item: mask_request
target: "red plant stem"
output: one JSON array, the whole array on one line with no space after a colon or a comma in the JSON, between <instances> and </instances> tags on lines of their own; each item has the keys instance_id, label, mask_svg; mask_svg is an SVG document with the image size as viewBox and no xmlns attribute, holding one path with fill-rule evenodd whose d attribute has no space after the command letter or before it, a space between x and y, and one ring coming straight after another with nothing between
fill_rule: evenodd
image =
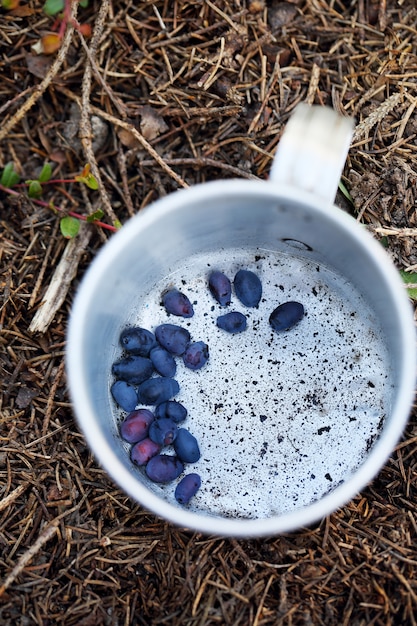
<instances>
[{"instance_id":1,"label":"red plant stem","mask_svg":"<svg viewBox=\"0 0 417 626\"><path fill-rule=\"evenodd\" d=\"M66 211L62 208L58 206L54 205L38 199L31 198L30 200L37 205L62 212L70 216L86 222L88 221L87 216L82 215L72 211ZM94 220L92 223L105 229L115 232L118 230L115 226L107 224L98 220ZM10 188L4 186L0 184L0 190L10 195L16 196L20 196L20 193Z\"/></svg>"}]
</instances>

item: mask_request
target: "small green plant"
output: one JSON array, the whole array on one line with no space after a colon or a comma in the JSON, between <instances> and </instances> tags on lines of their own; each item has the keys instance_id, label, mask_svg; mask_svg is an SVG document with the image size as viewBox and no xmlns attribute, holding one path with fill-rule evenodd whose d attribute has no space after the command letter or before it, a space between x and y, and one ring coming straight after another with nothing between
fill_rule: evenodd
<instances>
[{"instance_id":1,"label":"small green plant","mask_svg":"<svg viewBox=\"0 0 417 626\"><path fill-rule=\"evenodd\" d=\"M46 185L53 186L51 185L77 183L86 185L89 189L97 190L99 186L97 180L91 172L90 164L86 164L81 173L70 179L52 179L52 167L50 163L45 163L41 170L40 174L34 179L29 179L22 183L19 174L17 173L13 162L8 162L4 168L0 177L0 190L11 195L19 196L22 190L26 191L29 198L36 204L50 209L57 213L65 213L60 222L60 229L63 236L70 239L74 237L78 234L80 226L80 220L89 223L93 223L105 229L116 232L122 225L118 222L112 226L101 221L104 215L103 211L99 209L92 214L86 216L72 211L66 211L53 203L41 200Z\"/></svg>"},{"instance_id":2,"label":"small green plant","mask_svg":"<svg viewBox=\"0 0 417 626\"><path fill-rule=\"evenodd\" d=\"M413 300L413 301L417 301L417 273L403 271L399 271L405 284L409 298Z\"/></svg>"}]
</instances>

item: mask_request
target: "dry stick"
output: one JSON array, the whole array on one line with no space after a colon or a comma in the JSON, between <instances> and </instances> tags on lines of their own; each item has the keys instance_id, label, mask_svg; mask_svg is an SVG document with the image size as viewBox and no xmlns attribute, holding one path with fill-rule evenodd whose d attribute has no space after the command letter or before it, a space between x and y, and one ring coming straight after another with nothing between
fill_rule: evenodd
<instances>
[{"instance_id":1,"label":"dry stick","mask_svg":"<svg viewBox=\"0 0 417 626\"><path fill-rule=\"evenodd\" d=\"M8 121L4 124L0 130L0 142L7 136L10 131L26 114L40 98L57 74L65 59L71 43L74 29L73 22L76 17L78 5L78 0L71 0L71 12L66 31L61 46L58 51L57 57L49 69L44 79L32 94Z\"/></svg>"},{"instance_id":2,"label":"dry stick","mask_svg":"<svg viewBox=\"0 0 417 626\"><path fill-rule=\"evenodd\" d=\"M80 503L60 514L45 526L43 530L33 545L22 555L17 563L0 587L0 598L8 588L16 579L28 563L54 535L57 531L61 519L69 515L80 508L86 497L83 497Z\"/></svg>"},{"instance_id":3,"label":"dry stick","mask_svg":"<svg viewBox=\"0 0 417 626\"><path fill-rule=\"evenodd\" d=\"M4 593L11 584L12 584L22 571L30 560L36 555L43 546L48 541L54 536L57 531L59 523L59 519L55 519L47 526L46 526L33 545L24 553L10 573L6 578L0 588L0 598Z\"/></svg>"},{"instance_id":4,"label":"dry stick","mask_svg":"<svg viewBox=\"0 0 417 626\"><path fill-rule=\"evenodd\" d=\"M106 213L112 220L115 226L119 221L114 211L104 186L92 146L91 111L90 100L92 77L92 68L91 59L94 59L97 49L104 27L109 8L109 0L103 0L100 6L99 12L96 21L90 47L90 53L85 69L82 84L82 97L80 111L81 116L80 123L80 130L79 134L86 158L91 168L91 170L98 183L101 198Z\"/></svg>"},{"instance_id":5,"label":"dry stick","mask_svg":"<svg viewBox=\"0 0 417 626\"><path fill-rule=\"evenodd\" d=\"M90 107L92 113L113 124L131 133L141 145L160 166L163 171L183 188L188 188L189 185L173 170L169 167L163 158L159 154L143 136L133 125L118 118L92 105ZM59 87L60 91L76 102L80 107L80 101L78 97L70 91L62 87Z\"/></svg>"},{"instance_id":6,"label":"dry stick","mask_svg":"<svg viewBox=\"0 0 417 626\"><path fill-rule=\"evenodd\" d=\"M42 436L46 435L49 425L53 409L56 391L61 381L64 371L66 361L62 360L59 366L53 383L51 386L50 391L48 397L47 403L42 429Z\"/></svg>"},{"instance_id":7,"label":"dry stick","mask_svg":"<svg viewBox=\"0 0 417 626\"><path fill-rule=\"evenodd\" d=\"M1 511L6 508L12 503L24 492L27 487L29 483L25 483L27 484L21 484L4 498L0 501L0 511Z\"/></svg>"},{"instance_id":8,"label":"dry stick","mask_svg":"<svg viewBox=\"0 0 417 626\"><path fill-rule=\"evenodd\" d=\"M136 128L131 124L122 120L120 120L112 115L105 112L95 107L91 107L91 111L105 120L117 126L126 130L132 134L142 146L153 158L168 175L183 188L188 188L189 186L177 173L168 166L166 162Z\"/></svg>"},{"instance_id":9,"label":"dry stick","mask_svg":"<svg viewBox=\"0 0 417 626\"><path fill-rule=\"evenodd\" d=\"M84 224L81 224L79 235L69 241L58 265L54 273L53 277L44 297L29 327L29 332L45 332L49 326L54 316L62 304L66 296L71 283L76 273L81 256L88 244L93 230Z\"/></svg>"},{"instance_id":10,"label":"dry stick","mask_svg":"<svg viewBox=\"0 0 417 626\"><path fill-rule=\"evenodd\" d=\"M188 166L190 165L202 168L205 167L212 167L221 169L240 177L252 180L260 180L262 179L253 174L245 171L235 166L207 157L195 157L193 158L189 158L167 159L165 162L170 165L179 166L183 165ZM151 166L154 162L150 160L143 160L140 162L142 166Z\"/></svg>"}]
</instances>

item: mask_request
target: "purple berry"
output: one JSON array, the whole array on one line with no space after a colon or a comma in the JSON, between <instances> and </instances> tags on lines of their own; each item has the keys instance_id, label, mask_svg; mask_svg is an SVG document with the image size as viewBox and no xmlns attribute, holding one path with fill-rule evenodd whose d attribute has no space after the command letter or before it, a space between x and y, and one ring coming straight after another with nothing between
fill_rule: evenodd
<instances>
[{"instance_id":1,"label":"purple berry","mask_svg":"<svg viewBox=\"0 0 417 626\"><path fill-rule=\"evenodd\" d=\"M162 376L169 377L173 377L176 372L176 363L174 357L164 348L160 346L157 346L151 350L150 355L150 359L156 371Z\"/></svg>"},{"instance_id":2,"label":"purple berry","mask_svg":"<svg viewBox=\"0 0 417 626\"><path fill-rule=\"evenodd\" d=\"M159 418L152 422L149 428L149 438L156 443L162 446L169 445L173 443L176 437L177 431L177 426L175 422L171 419L167 418Z\"/></svg>"},{"instance_id":3,"label":"purple berry","mask_svg":"<svg viewBox=\"0 0 417 626\"><path fill-rule=\"evenodd\" d=\"M216 324L220 329L224 330L229 333L236 334L245 331L247 327L247 321L245 315L239 312L230 312L217 318Z\"/></svg>"},{"instance_id":4,"label":"purple berry","mask_svg":"<svg viewBox=\"0 0 417 626\"><path fill-rule=\"evenodd\" d=\"M184 467L180 460L177 457L163 454L159 454L152 457L147 464L145 470L147 475L152 481L160 483L166 483L174 480L183 472Z\"/></svg>"},{"instance_id":5,"label":"purple berry","mask_svg":"<svg viewBox=\"0 0 417 626\"><path fill-rule=\"evenodd\" d=\"M154 369L153 365L150 359L139 356L135 356L131 355L114 363L112 366L112 372L117 379L123 380L132 384L138 384L150 378Z\"/></svg>"},{"instance_id":6,"label":"purple berry","mask_svg":"<svg viewBox=\"0 0 417 626\"><path fill-rule=\"evenodd\" d=\"M199 475L195 473L190 473L183 477L176 487L175 492L175 497L178 502L183 505L188 504L190 500L197 492L201 485L201 479Z\"/></svg>"},{"instance_id":7,"label":"purple berry","mask_svg":"<svg viewBox=\"0 0 417 626\"><path fill-rule=\"evenodd\" d=\"M144 382L138 387L137 402L147 405L157 405L175 396L179 391L179 384L175 379L163 377L159 377L155 378L152 378Z\"/></svg>"},{"instance_id":8,"label":"purple berry","mask_svg":"<svg viewBox=\"0 0 417 626\"><path fill-rule=\"evenodd\" d=\"M289 301L278 306L271 314L269 318L270 324L275 331L283 331L288 330L295 326L302 318L304 315L304 308L302 304L294 301Z\"/></svg>"},{"instance_id":9,"label":"purple berry","mask_svg":"<svg viewBox=\"0 0 417 626\"><path fill-rule=\"evenodd\" d=\"M140 327L131 327L126 329L121 333L120 342L124 349L126 349L129 353L140 356L147 357L150 351L156 344L155 335L148 330Z\"/></svg>"},{"instance_id":10,"label":"purple berry","mask_svg":"<svg viewBox=\"0 0 417 626\"><path fill-rule=\"evenodd\" d=\"M221 306L226 306L230 304L231 300L231 283L229 279L226 275L219 271L215 270L210 274L209 279L209 289L211 293Z\"/></svg>"},{"instance_id":11,"label":"purple berry","mask_svg":"<svg viewBox=\"0 0 417 626\"><path fill-rule=\"evenodd\" d=\"M243 304L248 307L255 307L259 304L262 294L262 285L260 280L256 274L248 270L239 270L234 279L234 287L236 295Z\"/></svg>"},{"instance_id":12,"label":"purple berry","mask_svg":"<svg viewBox=\"0 0 417 626\"><path fill-rule=\"evenodd\" d=\"M134 445L131 450L131 459L135 464L140 466L145 465L149 462L150 459L160 453L161 446L156 443L150 439L146 438L139 442Z\"/></svg>"},{"instance_id":13,"label":"purple berry","mask_svg":"<svg viewBox=\"0 0 417 626\"><path fill-rule=\"evenodd\" d=\"M167 312L177 316L188 318L192 317L194 313L193 307L190 301L186 295L176 289L171 289L164 294L162 300L164 305Z\"/></svg>"},{"instance_id":14,"label":"purple berry","mask_svg":"<svg viewBox=\"0 0 417 626\"><path fill-rule=\"evenodd\" d=\"M181 428L177 431L173 446L176 453L180 460L185 463L196 463L200 458L200 450L196 439L188 430Z\"/></svg>"},{"instance_id":15,"label":"purple berry","mask_svg":"<svg viewBox=\"0 0 417 626\"><path fill-rule=\"evenodd\" d=\"M128 383L124 381L116 381L111 387L111 393L116 403L123 409L128 412L133 411L138 403L137 395L136 391L133 386Z\"/></svg>"},{"instance_id":16,"label":"purple berry","mask_svg":"<svg viewBox=\"0 0 417 626\"><path fill-rule=\"evenodd\" d=\"M161 346L165 348L169 352L177 356L182 355L185 351L190 341L190 333L185 329L179 326L171 324L162 324L155 329L155 334L157 339Z\"/></svg>"},{"instance_id":17,"label":"purple berry","mask_svg":"<svg viewBox=\"0 0 417 626\"><path fill-rule=\"evenodd\" d=\"M153 413L146 409L138 409L128 414L127 416L120 426L121 435L124 440L130 443L136 443L144 439L148 436L149 427L154 420L154 416Z\"/></svg>"},{"instance_id":18,"label":"purple berry","mask_svg":"<svg viewBox=\"0 0 417 626\"><path fill-rule=\"evenodd\" d=\"M183 359L185 366L190 369L195 370L199 369L203 367L207 361L209 357L209 350L208 345L201 341L195 342L189 345L183 355Z\"/></svg>"},{"instance_id":19,"label":"purple berry","mask_svg":"<svg viewBox=\"0 0 417 626\"><path fill-rule=\"evenodd\" d=\"M173 400L169 400L158 405L155 409L155 417L160 418L168 418L172 419L175 423L179 423L185 420L187 416L187 409L180 403Z\"/></svg>"}]
</instances>

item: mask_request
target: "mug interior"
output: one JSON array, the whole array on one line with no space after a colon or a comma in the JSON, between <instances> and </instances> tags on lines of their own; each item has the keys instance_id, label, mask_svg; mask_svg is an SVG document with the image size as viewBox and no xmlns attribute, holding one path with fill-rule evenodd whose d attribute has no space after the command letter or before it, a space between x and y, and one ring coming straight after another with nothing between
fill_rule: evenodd
<instances>
[{"instance_id":1,"label":"mug interior","mask_svg":"<svg viewBox=\"0 0 417 626\"><path fill-rule=\"evenodd\" d=\"M303 192L286 189L277 190L272 183L245 181L220 181L173 194L159 201L129 221L100 252L82 282L73 307L68 334L67 364L70 390L78 422L97 458L113 479L134 499L149 509L179 525L205 532L237 536L257 536L292 530L324 516L353 497L380 469L400 436L406 422L414 388L414 329L409 305L400 281L385 252L353 218L334 207L322 206L318 200ZM200 497L200 504L186 507L177 504L166 487L152 485L141 470L133 466L125 443L121 440L118 429L122 414L115 406L110 393L111 365L121 354L119 338L122 329L144 319L153 320L152 316L137 317L153 296L151 311L163 310L154 296L155 285L168 284L181 288L177 281L184 267L188 272L195 258L209 259L237 251L250 254L254 258L287 258L295 260L297 267L322 268L335 278L335 284L345 285L363 299L372 331L383 344L385 374L384 401L379 405L378 430L363 436L370 442L361 462L318 496L282 510L273 507L259 512L212 510L210 498ZM240 481L238 475L223 488L219 484L217 491L225 500L233 491L233 480ZM297 338L301 355L304 351L301 323ZM164 320L184 326L182 318ZM343 444L348 454L353 442L346 440ZM311 391L311 380L306 379L302 384ZM297 280L303 284L306 275L300 272ZM316 454L322 456L326 447L325 442ZM190 423L185 424L192 432L193 422L190 414ZM315 350L310 336L309 351ZM362 310L349 313L361 317ZM199 472L198 465L187 470ZM194 416L198 411L198 402L194 407ZM254 445L250 438L244 445Z\"/></svg>"}]
</instances>

